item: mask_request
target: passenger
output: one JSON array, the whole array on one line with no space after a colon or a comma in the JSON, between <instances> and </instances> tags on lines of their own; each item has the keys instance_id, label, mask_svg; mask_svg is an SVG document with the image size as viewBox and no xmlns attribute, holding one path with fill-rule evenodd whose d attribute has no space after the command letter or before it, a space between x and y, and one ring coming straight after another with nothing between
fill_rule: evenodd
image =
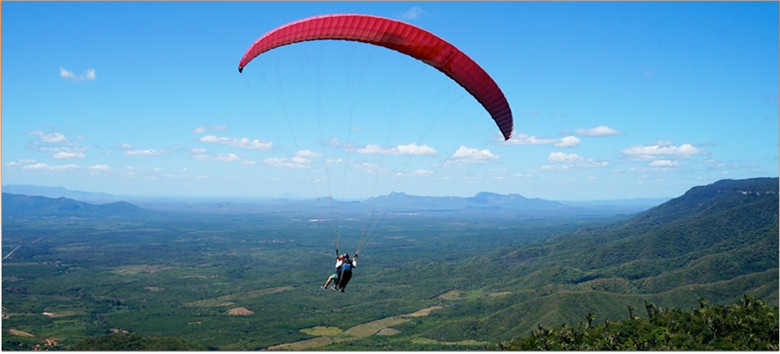
<instances>
[{"instance_id":1,"label":"passenger","mask_svg":"<svg viewBox=\"0 0 780 354\"><path fill-rule=\"evenodd\" d=\"M338 274L337 273L338 278L335 285L335 289L343 293L346 286L350 280L352 276L352 270L356 268L358 253L355 253L354 260L350 260L348 254L343 255L344 258L340 266Z\"/></svg>"},{"instance_id":2,"label":"passenger","mask_svg":"<svg viewBox=\"0 0 780 354\"><path fill-rule=\"evenodd\" d=\"M332 281L334 285L333 289L336 290L336 285L338 282L340 270L345 258L344 255L337 255L335 268L335 272L328 277L325 284L320 288L325 289L327 289L329 285Z\"/></svg>"}]
</instances>

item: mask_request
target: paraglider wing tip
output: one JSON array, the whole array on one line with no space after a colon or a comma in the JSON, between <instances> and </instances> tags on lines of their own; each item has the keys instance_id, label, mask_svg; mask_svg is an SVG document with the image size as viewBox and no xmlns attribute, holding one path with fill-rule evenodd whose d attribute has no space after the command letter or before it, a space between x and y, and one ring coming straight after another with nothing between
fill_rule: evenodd
<instances>
[{"instance_id":1,"label":"paraglider wing tip","mask_svg":"<svg viewBox=\"0 0 780 354\"><path fill-rule=\"evenodd\" d=\"M513 132L511 129L508 131L502 129L501 134L504 139L504 141L507 141L511 139L512 133Z\"/></svg>"},{"instance_id":2,"label":"paraglider wing tip","mask_svg":"<svg viewBox=\"0 0 780 354\"><path fill-rule=\"evenodd\" d=\"M239 73L242 73L243 69L242 65L241 67L240 65L238 68Z\"/></svg>"}]
</instances>

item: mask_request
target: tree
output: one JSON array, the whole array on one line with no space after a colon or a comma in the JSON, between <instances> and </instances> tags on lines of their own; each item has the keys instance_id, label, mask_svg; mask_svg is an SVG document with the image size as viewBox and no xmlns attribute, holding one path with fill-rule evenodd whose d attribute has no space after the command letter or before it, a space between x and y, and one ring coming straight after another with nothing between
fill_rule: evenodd
<instances>
[{"instance_id":1,"label":"tree","mask_svg":"<svg viewBox=\"0 0 780 354\"><path fill-rule=\"evenodd\" d=\"M633 308L629 306L629 319L617 322L605 322L600 325L592 325L597 315L589 312L583 317L588 323L573 327L565 325L555 328L546 328L540 325L532 334L491 346L487 349L510 350L671 350L679 351L684 350L768 350L777 351L779 346L778 315L778 307L769 307L761 301L749 295L745 295L736 304L711 306L704 298L699 300L699 308L689 312L678 309L663 309L646 300L647 318L638 318L633 316Z\"/></svg>"}]
</instances>

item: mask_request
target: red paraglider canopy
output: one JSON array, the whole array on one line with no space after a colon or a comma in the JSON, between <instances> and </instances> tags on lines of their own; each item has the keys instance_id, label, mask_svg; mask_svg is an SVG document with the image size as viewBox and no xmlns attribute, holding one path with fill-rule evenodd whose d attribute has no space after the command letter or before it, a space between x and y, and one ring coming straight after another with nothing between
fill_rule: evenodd
<instances>
[{"instance_id":1,"label":"red paraglider canopy","mask_svg":"<svg viewBox=\"0 0 780 354\"><path fill-rule=\"evenodd\" d=\"M498 126L505 140L511 137L513 126L513 120L510 107L502 91L490 76L475 62L460 50L448 42L429 32L413 25L390 19L375 16L351 14L337 14L311 17L283 25L265 34L249 47L239 63L239 73L252 60L259 55L272 49L282 46L299 42L317 40L342 40L362 42L389 48L416 58L434 67L448 76L464 88L487 110Z\"/></svg>"}]
</instances>

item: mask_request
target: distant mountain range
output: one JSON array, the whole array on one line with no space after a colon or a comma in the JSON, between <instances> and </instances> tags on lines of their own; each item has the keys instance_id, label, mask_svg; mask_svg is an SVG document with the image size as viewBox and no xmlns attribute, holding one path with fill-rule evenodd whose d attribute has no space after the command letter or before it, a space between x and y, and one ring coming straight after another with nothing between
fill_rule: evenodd
<instances>
[{"instance_id":1,"label":"distant mountain range","mask_svg":"<svg viewBox=\"0 0 780 354\"><path fill-rule=\"evenodd\" d=\"M367 199L364 204L378 208L393 208L399 210L415 211L424 210L487 210L510 209L516 210L520 209L533 210L561 210L567 208L562 203L535 198L530 199L517 194L502 195L493 193L482 192L472 197L435 197L415 196L396 192L385 196L375 197Z\"/></svg>"},{"instance_id":2,"label":"distant mountain range","mask_svg":"<svg viewBox=\"0 0 780 354\"><path fill-rule=\"evenodd\" d=\"M39 196L51 198L58 198L62 197L85 202L96 203L106 203L122 201L120 198L107 193L102 193L78 191L70 190L63 187L53 187L29 185L2 185L2 193L7 193L32 196Z\"/></svg>"},{"instance_id":3,"label":"distant mountain range","mask_svg":"<svg viewBox=\"0 0 780 354\"><path fill-rule=\"evenodd\" d=\"M447 197L417 196L394 192L387 195L369 198L362 201L343 201L328 197L305 200L269 199L221 201L195 200L170 200L128 197L123 198L104 193L95 193L69 190L61 187L45 187L26 185L3 185L3 194L20 195L58 199L60 203L72 205L75 201L99 205L120 202L128 202L139 208L157 211L223 214L280 213L304 213L308 211L327 211L332 214L400 213L404 214L445 215L464 213L472 214L479 213L499 216L514 215L520 213L530 216L537 215L589 215L600 216L622 214L631 214L642 211L666 201L668 199L641 199L585 202L563 202L551 201L538 198L527 198L518 194L505 195L485 192L479 193L472 197ZM54 202L44 202L38 199L42 203L41 208L51 213L59 209L53 206ZM22 209L5 208L7 214L33 210L32 205ZM61 210L68 210L68 215L75 215L79 209L69 209L71 206L63 206ZM95 209L85 208L90 213L95 213ZM70 201L60 200L64 197Z\"/></svg>"},{"instance_id":4,"label":"distant mountain range","mask_svg":"<svg viewBox=\"0 0 780 354\"><path fill-rule=\"evenodd\" d=\"M134 217L148 215L150 212L126 202L116 202L97 205L62 197L58 198L50 198L38 196L30 196L6 193L2 193L2 197L3 217L21 218L22 217L101 217L105 218L114 217Z\"/></svg>"}]
</instances>

